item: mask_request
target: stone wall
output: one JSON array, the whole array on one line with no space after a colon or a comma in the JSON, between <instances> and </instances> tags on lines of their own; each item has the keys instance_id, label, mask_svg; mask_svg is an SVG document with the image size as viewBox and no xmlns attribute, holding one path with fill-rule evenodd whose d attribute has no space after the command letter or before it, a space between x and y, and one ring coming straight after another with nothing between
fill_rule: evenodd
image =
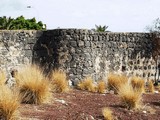
<instances>
[{"instance_id":1,"label":"stone wall","mask_svg":"<svg viewBox=\"0 0 160 120\"><path fill-rule=\"evenodd\" d=\"M37 31L0 31L0 50L1 48L0 57L0 65L4 67L5 66L16 66L20 64L25 64L29 62L37 63L41 65L46 68L46 72L49 72L50 69L60 68L65 69L70 79L76 84L80 80L87 76L92 76L94 80L98 80L106 78L107 73L112 71L120 73L123 71L128 75L138 75L145 78L154 79L155 73L155 63L151 56L153 47L152 40L152 34L148 33L111 33L113 32L100 33L94 32L90 30L80 29L55 29L57 30Z\"/></svg>"},{"instance_id":2,"label":"stone wall","mask_svg":"<svg viewBox=\"0 0 160 120\"><path fill-rule=\"evenodd\" d=\"M7 72L8 73L13 69L17 69L20 65L25 64L27 64L31 62L32 61L33 53L32 55L33 47L36 42L42 34L42 31L24 31L20 30L10 31L2 30L4 31L0 31L0 68L5 69Z\"/></svg>"}]
</instances>

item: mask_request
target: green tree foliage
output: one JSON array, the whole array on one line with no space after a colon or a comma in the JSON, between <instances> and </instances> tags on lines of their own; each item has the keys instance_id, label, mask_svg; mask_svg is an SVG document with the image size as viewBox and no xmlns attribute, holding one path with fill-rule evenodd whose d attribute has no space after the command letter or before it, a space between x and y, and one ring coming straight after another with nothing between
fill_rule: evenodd
<instances>
[{"instance_id":1,"label":"green tree foliage","mask_svg":"<svg viewBox=\"0 0 160 120\"><path fill-rule=\"evenodd\" d=\"M156 18L158 19L155 19L151 25L146 27L146 30L152 33L152 41L154 48L153 46L152 52L152 56L156 62L156 67L157 65L155 72L156 72L154 84L155 85L157 86L158 85L158 81L160 78L160 68L159 70L160 64L160 41L159 43L160 39L160 35L159 37L160 33L159 35L160 31L160 18Z\"/></svg>"},{"instance_id":2,"label":"green tree foliage","mask_svg":"<svg viewBox=\"0 0 160 120\"><path fill-rule=\"evenodd\" d=\"M30 19L26 19L22 16L18 17L15 19L10 17L8 18L5 16L1 17L0 18L0 29L3 30L17 30L21 29L26 30L46 30L46 25L41 22L42 21L37 22L35 18Z\"/></svg>"},{"instance_id":3,"label":"green tree foliage","mask_svg":"<svg viewBox=\"0 0 160 120\"><path fill-rule=\"evenodd\" d=\"M100 26L95 25L97 33L98 32L106 32L106 31L108 27L108 26L105 25L105 26L98 25Z\"/></svg>"},{"instance_id":4,"label":"green tree foliage","mask_svg":"<svg viewBox=\"0 0 160 120\"><path fill-rule=\"evenodd\" d=\"M12 28L12 24L13 20L11 17L7 18L6 17L5 15L4 17L0 17L0 29L11 29Z\"/></svg>"},{"instance_id":5,"label":"green tree foliage","mask_svg":"<svg viewBox=\"0 0 160 120\"><path fill-rule=\"evenodd\" d=\"M154 20L152 24L146 27L146 30L150 32L160 32L160 18L158 18Z\"/></svg>"}]
</instances>

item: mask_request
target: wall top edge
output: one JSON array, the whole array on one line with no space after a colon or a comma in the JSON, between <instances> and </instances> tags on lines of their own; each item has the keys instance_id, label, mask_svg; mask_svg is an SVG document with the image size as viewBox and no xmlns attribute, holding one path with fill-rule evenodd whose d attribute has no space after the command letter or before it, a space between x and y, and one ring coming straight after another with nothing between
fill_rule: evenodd
<instances>
[{"instance_id":1,"label":"wall top edge","mask_svg":"<svg viewBox=\"0 0 160 120\"><path fill-rule=\"evenodd\" d=\"M64 29L55 29L41 30L0 30L0 32L29 32L27 31L33 32L31 31L36 32L45 32L50 31L48 32L55 31L60 31L58 32L63 31L70 32L74 31L82 33L88 33L92 34L96 33L101 34L114 34L112 33L117 34L152 34L153 32L152 33L146 32L114 32L110 31L102 32L97 32L92 30L86 29L81 29L71 28L67 29L68 28Z\"/></svg>"},{"instance_id":2,"label":"wall top edge","mask_svg":"<svg viewBox=\"0 0 160 120\"><path fill-rule=\"evenodd\" d=\"M46 31L44 30L0 30L0 31L4 32L2 31L17 31L15 32L20 31Z\"/></svg>"}]
</instances>

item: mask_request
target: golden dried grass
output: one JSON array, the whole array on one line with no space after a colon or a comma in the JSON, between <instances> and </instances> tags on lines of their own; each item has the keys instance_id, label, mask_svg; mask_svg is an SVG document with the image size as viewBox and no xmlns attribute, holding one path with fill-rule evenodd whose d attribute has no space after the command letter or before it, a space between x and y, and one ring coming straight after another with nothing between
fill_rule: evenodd
<instances>
[{"instance_id":1,"label":"golden dried grass","mask_svg":"<svg viewBox=\"0 0 160 120\"><path fill-rule=\"evenodd\" d=\"M133 88L134 89L135 89L142 92L143 94L145 91L145 81L139 77L137 77L135 76L131 78L131 81L130 81Z\"/></svg>"},{"instance_id":2,"label":"golden dried grass","mask_svg":"<svg viewBox=\"0 0 160 120\"><path fill-rule=\"evenodd\" d=\"M141 95L141 91L138 89L133 89L133 87L129 84L128 83L121 85L121 87L119 89L118 94L120 98L123 105L128 109L136 109L141 107L142 99Z\"/></svg>"},{"instance_id":3,"label":"golden dried grass","mask_svg":"<svg viewBox=\"0 0 160 120\"><path fill-rule=\"evenodd\" d=\"M128 82L128 78L124 75L121 75L110 73L108 77L108 79L107 86L109 90L114 90L115 93L117 93L119 89L119 87L123 84L127 83Z\"/></svg>"},{"instance_id":4,"label":"golden dried grass","mask_svg":"<svg viewBox=\"0 0 160 120\"><path fill-rule=\"evenodd\" d=\"M83 80L77 85L79 89L84 90L86 90L92 92L96 92L97 90L97 86L93 83L93 79L91 77L87 77Z\"/></svg>"},{"instance_id":5,"label":"golden dried grass","mask_svg":"<svg viewBox=\"0 0 160 120\"><path fill-rule=\"evenodd\" d=\"M49 78L51 82L52 88L53 91L56 92L61 93L68 92L70 89L66 74L63 70L53 70L50 75Z\"/></svg>"},{"instance_id":6,"label":"golden dried grass","mask_svg":"<svg viewBox=\"0 0 160 120\"><path fill-rule=\"evenodd\" d=\"M19 114L18 109L20 104L19 101L18 95L17 93L13 93L7 86L2 85L0 88L0 119L3 120L15 120L17 119Z\"/></svg>"},{"instance_id":7,"label":"golden dried grass","mask_svg":"<svg viewBox=\"0 0 160 120\"><path fill-rule=\"evenodd\" d=\"M105 82L101 80L102 81L98 81L97 88L97 90L99 93L103 93L102 94L106 92L106 83Z\"/></svg>"},{"instance_id":8,"label":"golden dried grass","mask_svg":"<svg viewBox=\"0 0 160 120\"><path fill-rule=\"evenodd\" d=\"M113 120L114 119L112 113L114 112L110 111L112 110L106 107L102 109L102 113L104 117L105 120Z\"/></svg>"},{"instance_id":9,"label":"golden dried grass","mask_svg":"<svg viewBox=\"0 0 160 120\"><path fill-rule=\"evenodd\" d=\"M51 98L50 86L49 82L44 76L42 71L38 66L34 65L26 65L28 66L24 66L21 70L20 69L16 76L17 79L19 84L18 85L20 91L21 101L22 103L33 104L40 104L44 103L49 102L50 96Z\"/></svg>"},{"instance_id":10,"label":"golden dried grass","mask_svg":"<svg viewBox=\"0 0 160 120\"><path fill-rule=\"evenodd\" d=\"M2 70L0 70L0 85L4 85L6 81L6 75L4 71Z\"/></svg>"},{"instance_id":11,"label":"golden dried grass","mask_svg":"<svg viewBox=\"0 0 160 120\"><path fill-rule=\"evenodd\" d=\"M150 80L148 81L147 82L147 92L149 92L154 93L155 89L154 88L153 82Z\"/></svg>"},{"instance_id":12,"label":"golden dried grass","mask_svg":"<svg viewBox=\"0 0 160 120\"><path fill-rule=\"evenodd\" d=\"M159 92L160 92L160 85L157 86L159 87L157 87Z\"/></svg>"}]
</instances>

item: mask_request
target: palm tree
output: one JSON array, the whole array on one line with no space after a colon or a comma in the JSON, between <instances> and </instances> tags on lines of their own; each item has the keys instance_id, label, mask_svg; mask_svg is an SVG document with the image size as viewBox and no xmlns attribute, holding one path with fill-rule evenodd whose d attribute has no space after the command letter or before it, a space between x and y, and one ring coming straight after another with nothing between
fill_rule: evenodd
<instances>
[{"instance_id":1,"label":"palm tree","mask_svg":"<svg viewBox=\"0 0 160 120\"><path fill-rule=\"evenodd\" d=\"M97 33L98 32L105 32L107 30L108 26L105 25L105 26L98 25L100 26L95 25Z\"/></svg>"},{"instance_id":2,"label":"palm tree","mask_svg":"<svg viewBox=\"0 0 160 120\"><path fill-rule=\"evenodd\" d=\"M8 18L5 16L1 17L0 18L0 29L10 30L13 29L13 19L10 17Z\"/></svg>"}]
</instances>

